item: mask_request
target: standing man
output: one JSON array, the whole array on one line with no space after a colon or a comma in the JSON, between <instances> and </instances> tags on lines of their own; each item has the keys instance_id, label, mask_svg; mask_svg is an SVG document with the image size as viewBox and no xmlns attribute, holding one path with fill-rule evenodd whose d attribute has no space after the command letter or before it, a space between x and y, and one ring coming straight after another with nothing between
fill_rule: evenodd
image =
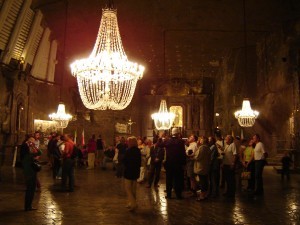
<instances>
[{"instance_id":1,"label":"standing man","mask_svg":"<svg viewBox=\"0 0 300 225\"><path fill-rule=\"evenodd\" d=\"M38 150L40 146L40 132L39 131L35 131L34 136L35 141L34 144L35 142L35 146Z\"/></svg>"},{"instance_id":2,"label":"standing man","mask_svg":"<svg viewBox=\"0 0 300 225\"><path fill-rule=\"evenodd\" d=\"M38 149L40 151L40 155L35 158L37 160L39 159L41 154L42 154L42 152L40 148L40 133L39 131L35 131L34 136L35 141L34 142L36 149ZM37 176L36 186L36 190L37 192L41 192L41 184L39 179Z\"/></svg>"},{"instance_id":3,"label":"standing man","mask_svg":"<svg viewBox=\"0 0 300 225\"><path fill-rule=\"evenodd\" d=\"M235 196L236 187L235 174L235 167L237 159L237 152L233 137L231 135L227 135L225 139L226 146L224 150L223 166L225 182L227 186L227 191L223 194L228 197L234 198Z\"/></svg>"},{"instance_id":4,"label":"standing man","mask_svg":"<svg viewBox=\"0 0 300 225\"><path fill-rule=\"evenodd\" d=\"M253 141L255 144L254 152L255 172L255 190L254 194L257 195L262 195L264 194L263 183L263 178L262 176L264 167L266 163L267 153L265 150L264 145L261 141L259 134L255 134L253 137Z\"/></svg>"},{"instance_id":5,"label":"standing man","mask_svg":"<svg viewBox=\"0 0 300 225\"><path fill-rule=\"evenodd\" d=\"M218 150L219 155L218 158L219 164L222 165L224 156L225 142L225 141L222 137L221 135L217 135L216 138L216 143L215 143ZM220 188L224 188L225 186L225 180L224 171L223 167L220 166Z\"/></svg>"},{"instance_id":6,"label":"standing man","mask_svg":"<svg viewBox=\"0 0 300 225\"><path fill-rule=\"evenodd\" d=\"M101 135L100 133L96 142L97 150L96 155L97 163L96 161L97 165L99 165L101 168L102 166L102 164L104 156L104 143L102 139Z\"/></svg>"},{"instance_id":7,"label":"standing man","mask_svg":"<svg viewBox=\"0 0 300 225\"><path fill-rule=\"evenodd\" d=\"M74 190L74 168L75 164L74 160L72 156L74 148L74 143L71 139L68 134L65 134L64 137L65 146L64 151L62 155L63 160L62 171L62 189L65 190L67 179L69 180L69 190L67 191L73 192Z\"/></svg>"},{"instance_id":8,"label":"standing man","mask_svg":"<svg viewBox=\"0 0 300 225\"><path fill-rule=\"evenodd\" d=\"M165 163L166 175L166 189L167 193L166 198L170 199L171 197L172 189L174 188L176 194L176 198L178 199L182 199L182 193L184 186L184 168L186 163L185 144L183 140L179 137L180 134L178 128L173 128L172 131L172 137L164 142L163 142L161 147L165 147L166 149L166 159Z\"/></svg>"},{"instance_id":9,"label":"standing man","mask_svg":"<svg viewBox=\"0 0 300 225\"><path fill-rule=\"evenodd\" d=\"M154 186L155 188L159 187L159 184L158 183L160 179L160 175L162 163L164 159L165 153L165 152L164 148L158 147L157 144L162 142L162 139L161 138L157 139L154 139L153 143L155 144L150 148L150 167L148 183L147 188L150 188L152 184L152 183L154 179ZM155 180L154 178L155 176Z\"/></svg>"},{"instance_id":10,"label":"standing man","mask_svg":"<svg viewBox=\"0 0 300 225\"><path fill-rule=\"evenodd\" d=\"M216 140L214 136L210 136L209 139L208 138L211 153L210 172L209 176L210 180L210 185L209 187L210 193L209 193L211 197L215 197L219 195L219 191L220 175L220 162L218 158L219 157L219 153L216 144Z\"/></svg>"},{"instance_id":11,"label":"standing man","mask_svg":"<svg viewBox=\"0 0 300 225\"><path fill-rule=\"evenodd\" d=\"M55 135L53 135L51 140L50 140L48 144L48 148L51 153L52 163L52 169L53 179L57 179L56 178L58 174L58 170L59 172L61 161L60 163L61 153L59 149L58 142L59 138L60 140L60 135L55 133Z\"/></svg>"},{"instance_id":12,"label":"standing man","mask_svg":"<svg viewBox=\"0 0 300 225\"><path fill-rule=\"evenodd\" d=\"M54 161L53 157L53 153L55 146L56 148L56 143L53 142L55 142L56 132L51 132L48 142L47 147L47 155L49 162L48 160L48 165L53 168Z\"/></svg>"}]
</instances>

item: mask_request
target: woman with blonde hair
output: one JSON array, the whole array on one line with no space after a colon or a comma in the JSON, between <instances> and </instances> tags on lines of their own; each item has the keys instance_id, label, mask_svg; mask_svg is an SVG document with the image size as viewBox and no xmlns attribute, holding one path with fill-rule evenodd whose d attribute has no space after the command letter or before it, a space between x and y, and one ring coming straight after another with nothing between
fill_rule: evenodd
<instances>
[{"instance_id":1,"label":"woman with blonde hair","mask_svg":"<svg viewBox=\"0 0 300 225\"><path fill-rule=\"evenodd\" d=\"M141 152L138 147L137 138L133 136L128 138L128 148L125 153L123 161L124 165L124 185L125 189L128 199L128 205L126 206L130 211L134 211L137 207L136 198L136 192L137 178L138 180L140 174L141 160Z\"/></svg>"}]
</instances>

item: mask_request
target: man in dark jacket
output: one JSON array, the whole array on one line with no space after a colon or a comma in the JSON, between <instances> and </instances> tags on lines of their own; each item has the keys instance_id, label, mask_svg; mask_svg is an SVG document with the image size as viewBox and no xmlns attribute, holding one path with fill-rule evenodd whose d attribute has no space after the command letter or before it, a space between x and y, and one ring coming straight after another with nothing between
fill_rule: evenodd
<instances>
[{"instance_id":1,"label":"man in dark jacket","mask_svg":"<svg viewBox=\"0 0 300 225\"><path fill-rule=\"evenodd\" d=\"M156 187L157 188L159 186L158 183L160 179L160 175L162 163L164 159L165 153L165 152L164 148L158 146L162 141L162 139L160 137L157 142L154 139L154 144L150 149L150 165L149 178L147 188L150 188L152 184L152 183L154 179L154 187ZM155 176L155 180L154 178Z\"/></svg>"},{"instance_id":2,"label":"man in dark jacket","mask_svg":"<svg viewBox=\"0 0 300 225\"><path fill-rule=\"evenodd\" d=\"M185 147L185 143L184 142L180 137L179 131L178 128L173 128L172 131L172 137L169 139L164 141L160 146L161 147L165 147L166 149L166 159L165 163L166 177L166 189L167 193L166 198L171 198L172 189L174 188L176 194L176 198L178 199L182 199L182 193L184 186L184 167L186 163Z\"/></svg>"}]
</instances>

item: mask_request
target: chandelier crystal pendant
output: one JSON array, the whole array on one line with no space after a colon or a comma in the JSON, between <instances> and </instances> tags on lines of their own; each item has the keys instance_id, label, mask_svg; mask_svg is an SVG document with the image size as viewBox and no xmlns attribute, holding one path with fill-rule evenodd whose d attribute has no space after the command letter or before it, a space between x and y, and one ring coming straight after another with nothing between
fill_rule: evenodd
<instances>
[{"instance_id":1,"label":"chandelier crystal pendant","mask_svg":"<svg viewBox=\"0 0 300 225\"><path fill-rule=\"evenodd\" d=\"M154 121L155 126L157 130L167 130L171 128L174 120L175 118L175 114L171 112L168 112L166 101L167 100L161 100L159 110L157 113L153 113L151 116Z\"/></svg>"},{"instance_id":2,"label":"chandelier crystal pendant","mask_svg":"<svg viewBox=\"0 0 300 225\"><path fill-rule=\"evenodd\" d=\"M97 110L104 110L108 109L117 110L121 110L127 107L131 101L136 87L137 81L143 77L144 67L128 60L127 56L123 48L118 26L117 17L117 10L111 5L106 8L102 9L102 16L99 30L94 48L92 52L88 58L77 60L71 64L71 72L77 79L78 86L80 95L83 103L87 108Z\"/></svg>"},{"instance_id":3,"label":"chandelier crystal pendant","mask_svg":"<svg viewBox=\"0 0 300 225\"><path fill-rule=\"evenodd\" d=\"M236 111L234 114L236 119L238 119L239 125L242 127L252 127L255 123L256 118L258 117L259 113L258 111L252 110L250 103L251 102L247 99L244 99L242 105L242 110Z\"/></svg>"},{"instance_id":4,"label":"chandelier crystal pendant","mask_svg":"<svg viewBox=\"0 0 300 225\"><path fill-rule=\"evenodd\" d=\"M69 114L66 114L65 109L65 105L63 103L59 103L58 108L56 113L53 113L49 115L49 118L54 121L57 122L57 128L61 128L62 129L67 127L69 122L72 118L73 117Z\"/></svg>"}]
</instances>

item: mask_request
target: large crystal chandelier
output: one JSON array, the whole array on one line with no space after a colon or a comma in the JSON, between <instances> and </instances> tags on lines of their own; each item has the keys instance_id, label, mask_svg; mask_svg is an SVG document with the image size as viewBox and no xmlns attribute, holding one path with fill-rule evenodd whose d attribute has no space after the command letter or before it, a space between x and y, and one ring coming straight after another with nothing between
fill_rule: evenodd
<instances>
[{"instance_id":1,"label":"large crystal chandelier","mask_svg":"<svg viewBox=\"0 0 300 225\"><path fill-rule=\"evenodd\" d=\"M154 121L156 129L159 130L167 130L171 128L174 120L175 118L175 114L171 112L168 112L166 101L167 100L161 100L159 110L157 113L153 113L151 116Z\"/></svg>"},{"instance_id":2,"label":"large crystal chandelier","mask_svg":"<svg viewBox=\"0 0 300 225\"><path fill-rule=\"evenodd\" d=\"M57 123L57 128L61 128L62 129L67 127L69 122L72 118L73 117L69 114L66 114L65 109L65 105L63 103L59 103L58 108L56 113L53 113L49 115L49 118Z\"/></svg>"},{"instance_id":3,"label":"large crystal chandelier","mask_svg":"<svg viewBox=\"0 0 300 225\"><path fill-rule=\"evenodd\" d=\"M99 30L94 48L89 58L77 60L71 64L71 69L72 73L77 79L80 95L84 105L89 109L102 110L108 109L117 110L121 110L127 107L131 101L136 87L137 81L143 77L144 67L128 60L123 48L118 26L117 17L117 10L113 8L111 2L107 8L102 9L102 17Z\"/></svg>"},{"instance_id":4,"label":"large crystal chandelier","mask_svg":"<svg viewBox=\"0 0 300 225\"><path fill-rule=\"evenodd\" d=\"M245 127L251 127L254 125L255 121L259 114L259 112L251 109L250 101L248 99L244 99L242 105L242 110L236 111L234 114L240 125L240 126Z\"/></svg>"}]
</instances>

